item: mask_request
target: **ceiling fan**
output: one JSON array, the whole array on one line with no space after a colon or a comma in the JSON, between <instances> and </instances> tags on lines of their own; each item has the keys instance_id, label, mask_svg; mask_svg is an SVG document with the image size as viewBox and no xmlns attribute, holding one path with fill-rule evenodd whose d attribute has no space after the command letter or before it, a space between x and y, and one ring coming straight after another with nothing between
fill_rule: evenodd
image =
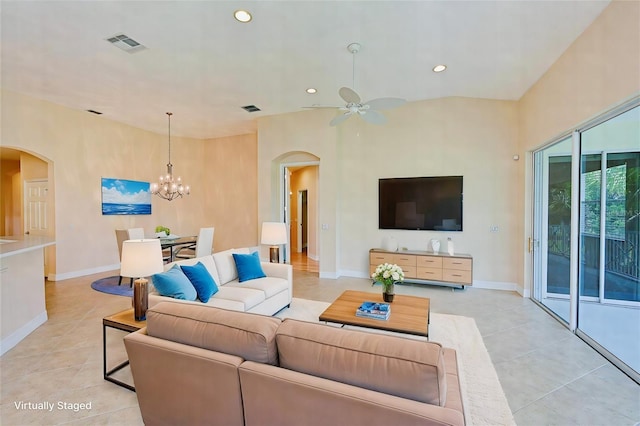
<instances>
[{"instance_id":1,"label":"ceiling fan","mask_svg":"<svg viewBox=\"0 0 640 426\"><path fill-rule=\"evenodd\" d=\"M346 87L341 87L338 92L341 98L346 102L346 106L325 106L315 105L307 108L336 108L345 112L330 121L330 126L335 126L346 120L353 115L358 115L367 122L380 125L386 123L386 118L379 110L389 109L398 107L406 103L406 99L396 98L379 98L371 100L367 102L362 102L361 98L353 89ZM355 86L355 56L359 51L362 46L358 43L352 43L347 46L347 50L353 55L353 86Z\"/></svg>"}]
</instances>

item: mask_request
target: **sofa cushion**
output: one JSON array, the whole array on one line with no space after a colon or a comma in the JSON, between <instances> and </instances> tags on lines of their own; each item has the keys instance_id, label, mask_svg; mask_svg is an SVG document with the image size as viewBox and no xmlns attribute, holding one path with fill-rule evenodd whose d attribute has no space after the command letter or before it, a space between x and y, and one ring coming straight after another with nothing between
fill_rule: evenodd
<instances>
[{"instance_id":1,"label":"sofa cushion","mask_svg":"<svg viewBox=\"0 0 640 426\"><path fill-rule=\"evenodd\" d=\"M191 300L195 300L197 296L196 290L182 270L178 265L174 265L172 268L165 272L153 275L152 278L153 284L158 293L162 295L178 299Z\"/></svg>"},{"instance_id":2,"label":"sofa cushion","mask_svg":"<svg viewBox=\"0 0 640 426\"><path fill-rule=\"evenodd\" d=\"M322 324L286 319L277 330L276 339L281 367L300 372L434 405L445 406L447 389L442 346L436 343L378 334L336 328Z\"/></svg>"},{"instance_id":3,"label":"sofa cushion","mask_svg":"<svg viewBox=\"0 0 640 426\"><path fill-rule=\"evenodd\" d=\"M225 310L207 306L170 302L162 302L147 310L147 334L150 336L237 356L247 360L275 365L278 363L275 333L281 321L277 318L260 315Z\"/></svg>"},{"instance_id":4,"label":"sofa cushion","mask_svg":"<svg viewBox=\"0 0 640 426\"><path fill-rule=\"evenodd\" d=\"M263 278L246 281L241 283L238 281L233 281L227 284L225 287L238 287L259 290L264 292L266 298L269 298L283 291L287 291L289 288L289 282L285 279L267 276Z\"/></svg>"},{"instance_id":5,"label":"sofa cushion","mask_svg":"<svg viewBox=\"0 0 640 426\"><path fill-rule=\"evenodd\" d=\"M266 275L262 269L259 254L255 252L249 255L245 254L233 253L232 255L237 269L239 282L243 282L266 277Z\"/></svg>"},{"instance_id":6,"label":"sofa cushion","mask_svg":"<svg viewBox=\"0 0 640 426\"><path fill-rule=\"evenodd\" d=\"M208 302L211 296L218 291L217 285L205 266L200 262L193 266L181 265L182 270L194 287L197 293L198 298L204 303Z\"/></svg>"},{"instance_id":7,"label":"sofa cushion","mask_svg":"<svg viewBox=\"0 0 640 426\"><path fill-rule=\"evenodd\" d=\"M215 253L212 256L215 263L219 279L218 284L223 285L238 278L238 274L233 257L233 253L246 254L250 254L249 248L244 248L242 249L231 249Z\"/></svg>"}]
</instances>

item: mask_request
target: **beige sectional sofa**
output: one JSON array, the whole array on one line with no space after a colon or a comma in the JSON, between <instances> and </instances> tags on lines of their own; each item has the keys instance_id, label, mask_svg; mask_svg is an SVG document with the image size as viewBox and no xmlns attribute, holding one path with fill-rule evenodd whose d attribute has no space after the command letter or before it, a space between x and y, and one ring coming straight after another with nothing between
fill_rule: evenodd
<instances>
[{"instance_id":1,"label":"beige sectional sofa","mask_svg":"<svg viewBox=\"0 0 640 426\"><path fill-rule=\"evenodd\" d=\"M463 425L465 421L455 352L436 343L339 328L323 324L271 317L189 304L164 302L156 305L147 312L147 327L124 337L142 417L146 425L174 425L191 424L306 426L349 425Z\"/></svg>"},{"instance_id":2,"label":"beige sectional sofa","mask_svg":"<svg viewBox=\"0 0 640 426\"><path fill-rule=\"evenodd\" d=\"M206 305L230 310L268 315L272 315L290 305L292 296L292 267L288 264L261 262L260 264L266 277L239 282L237 269L232 254L250 254L251 250L247 248L225 250L206 256L169 263L164 268L166 272L176 265L186 265L191 266L201 262L213 278L218 287L218 291L207 301ZM151 285L149 291L149 308L163 301L169 301L199 305L204 305L201 301L182 300L160 295L156 289Z\"/></svg>"}]
</instances>

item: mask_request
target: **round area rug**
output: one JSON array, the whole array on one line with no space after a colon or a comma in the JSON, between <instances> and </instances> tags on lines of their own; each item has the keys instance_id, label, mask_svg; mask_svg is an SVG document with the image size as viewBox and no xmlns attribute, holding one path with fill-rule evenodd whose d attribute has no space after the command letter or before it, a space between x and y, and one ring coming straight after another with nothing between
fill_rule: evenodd
<instances>
[{"instance_id":1,"label":"round area rug","mask_svg":"<svg viewBox=\"0 0 640 426\"><path fill-rule=\"evenodd\" d=\"M133 290L130 286L130 278L122 278L122 284L118 286L119 276L112 276L100 279L91 283L91 287L95 290L105 293L123 296L131 297L133 294Z\"/></svg>"}]
</instances>

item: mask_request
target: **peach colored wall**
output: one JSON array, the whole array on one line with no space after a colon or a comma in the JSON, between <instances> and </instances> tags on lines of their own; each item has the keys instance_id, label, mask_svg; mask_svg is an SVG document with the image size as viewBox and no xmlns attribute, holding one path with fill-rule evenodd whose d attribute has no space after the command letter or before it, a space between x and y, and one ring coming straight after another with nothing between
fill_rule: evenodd
<instances>
[{"instance_id":1,"label":"peach colored wall","mask_svg":"<svg viewBox=\"0 0 640 426\"><path fill-rule=\"evenodd\" d=\"M640 93L640 1L613 1L594 22L561 56L553 65L526 93L519 102L519 114L523 149L528 150L539 147L562 133L573 129L582 122L631 97Z\"/></svg>"},{"instance_id":2,"label":"peach colored wall","mask_svg":"<svg viewBox=\"0 0 640 426\"><path fill-rule=\"evenodd\" d=\"M19 229L19 226L15 228L14 214L13 183L13 176L20 173L20 162L17 160L0 160L0 169L1 189L2 193L0 199L0 235L14 235L14 228Z\"/></svg>"},{"instance_id":3,"label":"peach colored wall","mask_svg":"<svg viewBox=\"0 0 640 426\"><path fill-rule=\"evenodd\" d=\"M170 227L174 233L181 235L195 235L202 226L217 224L216 236L223 236L213 244L217 251L227 246L253 245L257 241L255 197L256 189L255 165L256 147L255 136L240 136L219 141L183 138L172 135L172 161L175 173L192 186L191 196L169 202L153 197L151 215L127 216L102 216L101 211L101 178L106 177L145 181L152 181L166 171L167 153L167 135L153 133L115 122L103 117L49 103L11 92L2 91L1 145L33 153L51 161L53 174L48 180L55 183L55 274L49 278L62 279L120 268L114 230L118 228L144 227L146 234L152 235L156 226L161 224ZM237 199L230 204L227 198L213 210L208 210L216 201L208 198L216 195L215 188L223 188L232 192L234 187L242 188L244 194L251 194L240 207ZM230 238L224 229L226 222L234 223ZM230 146L217 150L210 147L217 144ZM173 121L179 120L179 114L174 114Z\"/></svg>"},{"instance_id":4,"label":"peach colored wall","mask_svg":"<svg viewBox=\"0 0 640 426\"><path fill-rule=\"evenodd\" d=\"M258 246L257 194L257 153L256 136L251 134L215 139L206 141L204 155L209 160L204 164L207 184L204 207L205 222L211 218L210 225L215 227L214 240L214 251L219 251L231 248L246 247Z\"/></svg>"}]
</instances>

